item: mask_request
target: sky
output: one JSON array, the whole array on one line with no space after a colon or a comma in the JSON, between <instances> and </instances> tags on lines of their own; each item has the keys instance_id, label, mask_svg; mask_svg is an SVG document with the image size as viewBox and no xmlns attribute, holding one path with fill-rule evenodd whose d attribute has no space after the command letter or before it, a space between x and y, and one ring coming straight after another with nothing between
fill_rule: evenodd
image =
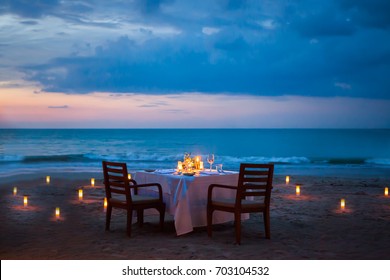
<instances>
[{"instance_id":1,"label":"sky","mask_svg":"<svg viewBox=\"0 0 390 280\"><path fill-rule=\"evenodd\" d=\"M197 1L183 0L82 0L78 1L58 0L0 0L0 128L390 128L390 0L263 0L201 0Z\"/></svg>"}]
</instances>

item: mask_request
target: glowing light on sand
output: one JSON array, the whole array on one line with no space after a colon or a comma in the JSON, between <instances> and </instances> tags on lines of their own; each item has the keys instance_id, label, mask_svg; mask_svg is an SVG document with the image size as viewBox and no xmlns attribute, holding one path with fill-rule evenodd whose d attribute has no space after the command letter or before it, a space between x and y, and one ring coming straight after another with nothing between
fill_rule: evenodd
<instances>
[{"instance_id":1,"label":"glowing light on sand","mask_svg":"<svg viewBox=\"0 0 390 280\"><path fill-rule=\"evenodd\" d=\"M286 184L289 184L290 180L290 176L286 176L286 179L285 177Z\"/></svg>"},{"instance_id":2,"label":"glowing light on sand","mask_svg":"<svg viewBox=\"0 0 390 280\"><path fill-rule=\"evenodd\" d=\"M346 203L345 199L341 199L340 202L340 206L343 211L345 209Z\"/></svg>"},{"instance_id":3,"label":"glowing light on sand","mask_svg":"<svg viewBox=\"0 0 390 280\"><path fill-rule=\"evenodd\" d=\"M60 217L60 209L61 208L57 207L55 209L55 215L56 219L59 219Z\"/></svg>"},{"instance_id":4,"label":"glowing light on sand","mask_svg":"<svg viewBox=\"0 0 390 280\"><path fill-rule=\"evenodd\" d=\"M14 196L17 195L17 187L14 187L13 190L13 194Z\"/></svg>"},{"instance_id":5,"label":"glowing light on sand","mask_svg":"<svg viewBox=\"0 0 390 280\"><path fill-rule=\"evenodd\" d=\"M50 182L50 176L46 176L46 183L49 184Z\"/></svg>"},{"instance_id":6,"label":"glowing light on sand","mask_svg":"<svg viewBox=\"0 0 390 280\"><path fill-rule=\"evenodd\" d=\"M28 205L28 197L25 195L23 199L24 205L24 207L27 207Z\"/></svg>"},{"instance_id":7,"label":"glowing light on sand","mask_svg":"<svg viewBox=\"0 0 390 280\"><path fill-rule=\"evenodd\" d=\"M128 178L130 181L132 177L130 173L128 174Z\"/></svg>"},{"instance_id":8,"label":"glowing light on sand","mask_svg":"<svg viewBox=\"0 0 390 280\"><path fill-rule=\"evenodd\" d=\"M388 187L385 187L384 194L386 196L390 195L389 194L389 190Z\"/></svg>"},{"instance_id":9,"label":"glowing light on sand","mask_svg":"<svg viewBox=\"0 0 390 280\"><path fill-rule=\"evenodd\" d=\"M105 196L104 201L104 209L108 208L107 207L107 199Z\"/></svg>"},{"instance_id":10,"label":"glowing light on sand","mask_svg":"<svg viewBox=\"0 0 390 280\"><path fill-rule=\"evenodd\" d=\"M299 196L300 196L300 185L296 185L296 195Z\"/></svg>"},{"instance_id":11,"label":"glowing light on sand","mask_svg":"<svg viewBox=\"0 0 390 280\"><path fill-rule=\"evenodd\" d=\"M80 189L79 188L78 193L79 200L82 200L83 198L83 191L84 190Z\"/></svg>"},{"instance_id":12,"label":"glowing light on sand","mask_svg":"<svg viewBox=\"0 0 390 280\"><path fill-rule=\"evenodd\" d=\"M91 178L91 186L94 186L95 184L95 178Z\"/></svg>"}]
</instances>

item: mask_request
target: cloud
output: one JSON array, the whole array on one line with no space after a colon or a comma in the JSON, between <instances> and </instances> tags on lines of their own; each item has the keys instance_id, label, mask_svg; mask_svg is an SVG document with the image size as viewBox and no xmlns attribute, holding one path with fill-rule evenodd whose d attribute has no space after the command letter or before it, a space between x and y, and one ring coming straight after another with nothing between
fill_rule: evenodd
<instances>
[{"instance_id":1,"label":"cloud","mask_svg":"<svg viewBox=\"0 0 390 280\"><path fill-rule=\"evenodd\" d=\"M221 30L219 28L207 27L203 27L202 29L202 33L206 34L207 35L212 35L217 33Z\"/></svg>"},{"instance_id":2,"label":"cloud","mask_svg":"<svg viewBox=\"0 0 390 280\"><path fill-rule=\"evenodd\" d=\"M67 109L70 107L67 105L63 105L59 106L48 106L49 109Z\"/></svg>"},{"instance_id":3,"label":"cloud","mask_svg":"<svg viewBox=\"0 0 390 280\"><path fill-rule=\"evenodd\" d=\"M342 89L345 90L351 90L352 88L353 87L349 84L347 83L337 82L333 85L336 85L334 86Z\"/></svg>"},{"instance_id":4,"label":"cloud","mask_svg":"<svg viewBox=\"0 0 390 280\"><path fill-rule=\"evenodd\" d=\"M390 38L388 34L386 18L382 10L388 6L384 1L374 0L372 6L363 1L326 1L320 5L317 1L231 1L227 0L203 1L166 0L156 1L117 1L89 0L73 2L65 1L28 1L28 7L33 10L29 13L21 0L7 1L0 3L0 14L16 14L21 17L12 17L13 32L0 35L0 42L30 42L26 44L0 44L0 54L7 54L6 67L0 64L0 74L8 73L11 66L28 81L39 84L44 91L74 93L81 94L95 92L164 94L182 92L231 93L274 96L297 94L305 96L334 96L340 94L340 86L335 86L335 81L347 81L354 86L342 93L354 97L389 98L390 83L386 74L390 72ZM376 13L380 19L373 23Z\"/></svg>"}]
</instances>

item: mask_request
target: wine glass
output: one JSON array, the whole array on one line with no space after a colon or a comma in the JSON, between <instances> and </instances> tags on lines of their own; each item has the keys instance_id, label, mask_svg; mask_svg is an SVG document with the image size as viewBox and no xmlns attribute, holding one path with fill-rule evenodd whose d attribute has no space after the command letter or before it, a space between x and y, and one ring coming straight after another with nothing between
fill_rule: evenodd
<instances>
[{"instance_id":1,"label":"wine glass","mask_svg":"<svg viewBox=\"0 0 390 280\"><path fill-rule=\"evenodd\" d=\"M207 156L207 160L210 165L210 171L212 171L212 165L214 162L214 154L210 154Z\"/></svg>"}]
</instances>

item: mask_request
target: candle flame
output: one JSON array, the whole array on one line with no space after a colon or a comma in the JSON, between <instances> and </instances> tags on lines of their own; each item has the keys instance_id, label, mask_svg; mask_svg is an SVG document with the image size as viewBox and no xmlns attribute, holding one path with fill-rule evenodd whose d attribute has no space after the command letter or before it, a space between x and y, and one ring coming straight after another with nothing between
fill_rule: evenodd
<instances>
[{"instance_id":1,"label":"candle flame","mask_svg":"<svg viewBox=\"0 0 390 280\"><path fill-rule=\"evenodd\" d=\"M16 195L17 193L17 187L14 187L13 190L13 195Z\"/></svg>"},{"instance_id":2,"label":"candle flame","mask_svg":"<svg viewBox=\"0 0 390 280\"><path fill-rule=\"evenodd\" d=\"M91 178L91 186L94 186L95 184L95 179L93 178Z\"/></svg>"},{"instance_id":3,"label":"candle flame","mask_svg":"<svg viewBox=\"0 0 390 280\"><path fill-rule=\"evenodd\" d=\"M300 187L298 184L296 187L296 195L299 196L300 194Z\"/></svg>"},{"instance_id":4,"label":"candle flame","mask_svg":"<svg viewBox=\"0 0 390 280\"><path fill-rule=\"evenodd\" d=\"M23 200L24 204L25 208L28 204L28 197L26 196L25 195Z\"/></svg>"},{"instance_id":5,"label":"candle flame","mask_svg":"<svg viewBox=\"0 0 390 280\"><path fill-rule=\"evenodd\" d=\"M50 176L46 176L46 183L49 184L50 182Z\"/></svg>"},{"instance_id":6,"label":"candle flame","mask_svg":"<svg viewBox=\"0 0 390 280\"><path fill-rule=\"evenodd\" d=\"M346 205L345 200L346 199L341 199L340 202L340 206L342 210L344 210Z\"/></svg>"},{"instance_id":7,"label":"candle flame","mask_svg":"<svg viewBox=\"0 0 390 280\"><path fill-rule=\"evenodd\" d=\"M55 215L58 220L60 217L60 208L58 207L56 207L55 211Z\"/></svg>"},{"instance_id":8,"label":"candle flame","mask_svg":"<svg viewBox=\"0 0 390 280\"><path fill-rule=\"evenodd\" d=\"M128 176L129 181L132 177L130 173L129 172Z\"/></svg>"},{"instance_id":9,"label":"candle flame","mask_svg":"<svg viewBox=\"0 0 390 280\"><path fill-rule=\"evenodd\" d=\"M389 191L388 187L386 187L384 193L385 196L388 196L389 195Z\"/></svg>"},{"instance_id":10,"label":"candle flame","mask_svg":"<svg viewBox=\"0 0 390 280\"><path fill-rule=\"evenodd\" d=\"M107 198L105 196L104 201L104 208L107 208Z\"/></svg>"},{"instance_id":11,"label":"candle flame","mask_svg":"<svg viewBox=\"0 0 390 280\"><path fill-rule=\"evenodd\" d=\"M84 190L80 189L79 188L78 193L79 200L82 200L83 198L83 191Z\"/></svg>"},{"instance_id":12,"label":"candle flame","mask_svg":"<svg viewBox=\"0 0 390 280\"><path fill-rule=\"evenodd\" d=\"M286 177L285 181L286 179L286 184L289 184L290 180L290 176L286 176Z\"/></svg>"}]
</instances>

